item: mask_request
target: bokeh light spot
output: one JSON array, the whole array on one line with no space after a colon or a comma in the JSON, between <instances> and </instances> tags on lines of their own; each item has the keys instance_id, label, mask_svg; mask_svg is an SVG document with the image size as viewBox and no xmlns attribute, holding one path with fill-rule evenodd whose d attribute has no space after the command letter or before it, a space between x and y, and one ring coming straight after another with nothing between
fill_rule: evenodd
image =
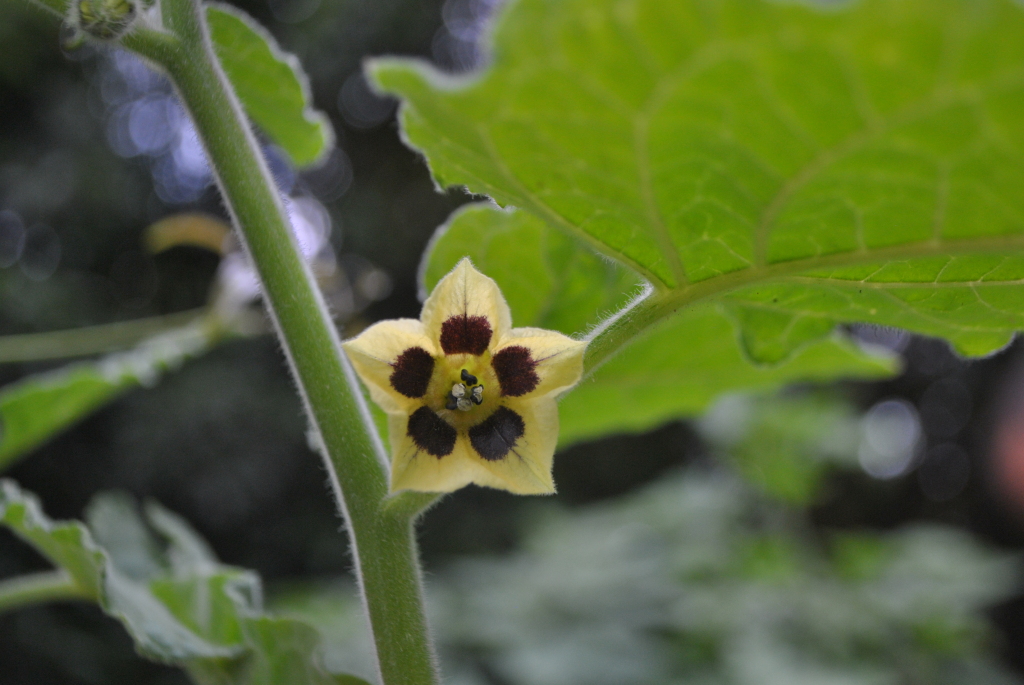
<instances>
[{"instance_id":1,"label":"bokeh light spot","mask_svg":"<svg viewBox=\"0 0 1024 685\"><path fill-rule=\"evenodd\" d=\"M921 426L917 412L909 402L901 399L889 399L875 404L862 419L862 438L858 453L858 460L863 470L873 477L881 479L889 479L897 477L906 472L911 465L921 438Z\"/></svg>"}]
</instances>

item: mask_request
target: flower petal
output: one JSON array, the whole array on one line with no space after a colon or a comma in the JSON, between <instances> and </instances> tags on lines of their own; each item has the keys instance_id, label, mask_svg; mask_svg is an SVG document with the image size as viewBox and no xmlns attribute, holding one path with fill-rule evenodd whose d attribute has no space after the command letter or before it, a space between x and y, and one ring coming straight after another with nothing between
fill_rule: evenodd
<instances>
[{"instance_id":1,"label":"flower petal","mask_svg":"<svg viewBox=\"0 0 1024 685\"><path fill-rule=\"evenodd\" d=\"M557 405L552 398L541 398L536 400L516 401L509 407L502 407L479 426L474 439L474 431L458 435L451 452L438 457L430 453L431 440L417 439L410 416L389 414L389 436L394 447L391 480L391 491L410 490L432 492L450 492L471 483L521 494L549 494L555 491L551 470L558 429ZM504 418L505 422L512 421L511 434L507 423L491 420L496 416L502 416L504 411L517 418ZM522 432L516 430L514 425L520 425Z\"/></svg>"},{"instance_id":2,"label":"flower petal","mask_svg":"<svg viewBox=\"0 0 1024 685\"><path fill-rule=\"evenodd\" d=\"M521 419L524 432L514 443L508 445L508 451L503 457L495 459L486 449L486 443L470 440L471 457L477 459L491 476L487 481L475 480L479 484L507 490L517 494L548 494L556 492L551 472L558 432L558 415L556 401L548 396L525 400L506 400L505 405L495 415L503 410L513 413ZM499 435L503 432L498 425L491 429ZM511 443L502 436L501 441ZM497 434L493 440L499 441Z\"/></svg>"},{"instance_id":3,"label":"flower petal","mask_svg":"<svg viewBox=\"0 0 1024 685\"><path fill-rule=\"evenodd\" d=\"M583 373L583 357L586 346L585 342L575 340L558 332L535 328L517 328L511 330L508 336L499 341L492 358L492 367L497 375L503 397L535 397L560 394L577 383Z\"/></svg>"},{"instance_id":4,"label":"flower petal","mask_svg":"<svg viewBox=\"0 0 1024 685\"><path fill-rule=\"evenodd\" d=\"M495 282L475 269L468 258L463 258L454 269L439 282L424 304L421 317L426 330L433 338L437 347L446 354L465 353L479 355L489 348L494 341L503 338L511 328L511 315L507 304Z\"/></svg>"},{"instance_id":5,"label":"flower petal","mask_svg":"<svg viewBox=\"0 0 1024 685\"><path fill-rule=\"evenodd\" d=\"M390 485L391 491L410 490L425 492L449 492L457 490L471 483L479 483L490 478L490 474L468 455L468 445L464 436L458 436L450 453L440 456L433 455L419 445L409 431L410 416L390 414L388 420L390 441L393 448Z\"/></svg>"},{"instance_id":6,"label":"flower petal","mask_svg":"<svg viewBox=\"0 0 1024 685\"><path fill-rule=\"evenodd\" d=\"M368 328L355 338L342 344L357 372L369 389L372 398L385 412L409 414L420 402L416 399L426 391L433 368L433 360L437 353L435 343L425 334L423 324L415 319L399 319L379 322Z\"/></svg>"}]
</instances>

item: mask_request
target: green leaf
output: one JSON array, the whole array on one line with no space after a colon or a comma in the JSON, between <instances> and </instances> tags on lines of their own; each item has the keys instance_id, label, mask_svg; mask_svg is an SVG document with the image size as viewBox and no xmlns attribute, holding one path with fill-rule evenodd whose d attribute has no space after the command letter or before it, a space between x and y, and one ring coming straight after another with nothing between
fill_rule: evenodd
<instances>
[{"instance_id":1,"label":"green leaf","mask_svg":"<svg viewBox=\"0 0 1024 685\"><path fill-rule=\"evenodd\" d=\"M87 508L89 527L77 522L52 522L43 514L36 498L9 480L0 480L0 523L25 540L70 577L110 615L120 620L144 657L185 668L198 683L261 685L290 682L299 685L329 685L361 682L323 670L319 632L298 619L277 617L263 612L261 582L255 573L219 563L205 542L181 518L150 501L142 518L132 497L122 494L100 494Z\"/></svg>"},{"instance_id":2,"label":"green leaf","mask_svg":"<svg viewBox=\"0 0 1024 685\"><path fill-rule=\"evenodd\" d=\"M273 611L281 615L299 619L315 627L324 637L324 662L333 671L344 671L368 674L376 672L374 652L370 634L367 630L364 610L358 598L358 590L350 577L327 580L322 578L312 581L293 581L275 587L269 595L268 600ZM350 681L338 680L345 685L361 685L361 681L357 679Z\"/></svg>"},{"instance_id":3,"label":"green leaf","mask_svg":"<svg viewBox=\"0 0 1024 685\"><path fill-rule=\"evenodd\" d=\"M563 399L560 406L562 444L616 432L645 430L675 417L702 412L718 394L741 389L769 390L794 381L828 380L836 377L879 378L893 373L893 359L868 355L838 334L805 345L783 363L768 367L752 363L738 340L736 324L725 305L711 303L689 309L665 322L604 365ZM589 248L525 212L507 212L485 205L473 205L459 211L436 235L423 263L424 289L429 289L464 256L470 256L478 268L496 280L508 300L516 326L540 326L578 334L624 304L639 283L633 274L595 255Z\"/></svg>"},{"instance_id":4,"label":"green leaf","mask_svg":"<svg viewBox=\"0 0 1024 685\"><path fill-rule=\"evenodd\" d=\"M204 321L196 321L189 325L150 339L130 351L111 354L95 362L76 363L51 372L30 376L0 390L0 417L2 424L0 435L0 471L18 458L131 388L154 385L162 372L177 368L188 358L205 352L214 341Z\"/></svg>"},{"instance_id":5,"label":"green leaf","mask_svg":"<svg viewBox=\"0 0 1024 685\"><path fill-rule=\"evenodd\" d=\"M260 617L247 620L244 625L247 643L252 646L253 654L249 662L246 682L255 685L277 685L281 683L306 683L318 685L367 685L365 680L346 674L328 674L318 665L318 656L321 638L317 630L297 619Z\"/></svg>"},{"instance_id":6,"label":"green leaf","mask_svg":"<svg viewBox=\"0 0 1024 685\"><path fill-rule=\"evenodd\" d=\"M161 573L166 562L159 545L138 515L134 498L124 492L111 492L95 498L90 502L85 512L85 520L95 542L105 551L111 562L130 578L137 580L145 580Z\"/></svg>"},{"instance_id":7,"label":"green leaf","mask_svg":"<svg viewBox=\"0 0 1024 685\"><path fill-rule=\"evenodd\" d=\"M313 109L308 80L297 58L281 50L272 36L254 20L236 8L223 4L206 4L207 18L215 51L248 116L277 144L282 147L297 166L306 166L319 160L333 146L334 134L327 116Z\"/></svg>"},{"instance_id":8,"label":"green leaf","mask_svg":"<svg viewBox=\"0 0 1024 685\"><path fill-rule=\"evenodd\" d=\"M0 483L0 522L22 538L58 567L66 571L78 585L97 599L102 593L104 578L103 570L106 559L105 553L94 544L87 530L80 524L72 522L53 522L46 517L34 496L22 492L13 481L2 479Z\"/></svg>"},{"instance_id":9,"label":"green leaf","mask_svg":"<svg viewBox=\"0 0 1024 685\"><path fill-rule=\"evenodd\" d=\"M739 327L741 340L744 350L750 358L764 364L772 364L785 360L800 346L808 341L823 337L834 329L836 322L832 317L794 314L790 312L737 304L725 308Z\"/></svg>"},{"instance_id":10,"label":"green leaf","mask_svg":"<svg viewBox=\"0 0 1024 685\"><path fill-rule=\"evenodd\" d=\"M896 367L892 358L870 356L839 334L807 344L779 365L767 367L751 363L736 343L736 328L719 306L709 305L689 309L665 322L596 371L592 379L584 382L565 397L560 405L562 428L560 439L563 443L625 431L644 431L679 416L700 413L720 394L737 390L768 391L796 381L825 382L839 377L877 379L891 375Z\"/></svg>"},{"instance_id":11,"label":"green leaf","mask_svg":"<svg viewBox=\"0 0 1024 685\"><path fill-rule=\"evenodd\" d=\"M565 0L511 2L495 24L492 64L485 72L464 77L445 76L423 61L387 58L370 63L370 74L380 88L403 98L401 121L407 142L424 153L436 179L523 209L632 268L654 285L665 312L713 302L699 317L727 317L740 326L746 354L766 365L788 358L841 322L871 322L947 338L962 354L979 355L998 350L1024 323L1024 9L1014 0L863 0L838 6L758 0Z\"/></svg>"},{"instance_id":12,"label":"green leaf","mask_svg":"<svg viewBox=\"0 0 1024 685\"><path fill-rule=\"evenodd\" d=\"M524 212L507 212L485 204L473 204L460 209L434 236L421 265L422 296L426 294L464 256L470 256L478 268L497 281L509 303L517 326L538 326L571 334L583 332L609 314L621 308L642 287L639 279L627 270L607 261L563 233L548 229L543 222Z\"/></svg>"},{"instance_id":13,"label":"green leaf","mask_svg":"<svg viewBox=\"0 0 1024 685\"><path fill-rule=\"evenodd\" d=\"M88 529L79 522L52 522L42 512L37 499L29 493L24 493L10 480L0 481L0 522L33 546L57 567L65 569L81 585L93 589L96 599L104 610L121 621L134 639L140 652L153 659L173 663L199 658L236 657L243 651L240 644L218 645L182 624L171 609L181 607L161 601L148 587L147 582L157 577L135 578L128 574L135 569L123 569L117 566L114 558L99 546ZM206 602L196 604L190 609L202 617L217 600L208 598ZM221 581L215 572L209 576L210 580ZM112 538L110 532L101 532L101 537ZM217 582L210 582L210 589L217 589Z\"/></svg>"},{"instance_id":14,"label":"green leaf","mask_svg":"<svg viewBox=\"0 0 1024 685\"><path fill-rule=\"evenodd\" d=\"M30 377L0 390L0 414L3 420L3 429L0 438L0 467L5 467L20 456L116 397L124 390L135 385L128 378L113 380L102 375L94 365L75 365L55 372Z\"/></svg>"},{"instance_id":15,"label":"green leaf","mask_svg":"<svg viewBox=\"0 0 1024 685\"><path fill-rule=\"evenodd\" d=\"M171 570L177 573L187 573L196 569L201 569L218 563L214 552L208 545L190 526L183 518L164 508L154 501L149 501L144 508L146 519L154 531L160 534L165 541L167 562Z\"/></svg>"}]
</instances>

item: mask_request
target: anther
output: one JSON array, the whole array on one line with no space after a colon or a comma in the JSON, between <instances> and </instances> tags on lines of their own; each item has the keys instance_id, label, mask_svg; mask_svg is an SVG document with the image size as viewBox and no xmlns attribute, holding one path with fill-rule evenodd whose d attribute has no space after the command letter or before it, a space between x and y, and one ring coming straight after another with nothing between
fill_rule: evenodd
<instances>
[{"instance_id":1,"label":"anther","mask_svg":"<svg viewBox=\"0 0 1024 685\"><path fill-rule=\"evenodd\" d=\"M455 383L447 396L445 406L447 410L453 410L470 411L474 405L478 405L482 404L483 385L477 385L477 378L463 369L460 376L465 383ZM469 392L467 390L466 384L470 385Z\"/></svg>"},{"instance_id":2,"label":"anther","mask_svg":"<svg viewBox=\"0 0 1024 685\"><path fill-rule=\"evenodd\" d=\"M455 410L468 411L473 408L473 403L480 404L476 397L481 394L478 392L479 386L473 389L468 397L466 387L461 383L456 383L453 386L446 400L445 406L449 410ZM468 375L464 371L463 375Z\"/></svg>"}]
</instances>

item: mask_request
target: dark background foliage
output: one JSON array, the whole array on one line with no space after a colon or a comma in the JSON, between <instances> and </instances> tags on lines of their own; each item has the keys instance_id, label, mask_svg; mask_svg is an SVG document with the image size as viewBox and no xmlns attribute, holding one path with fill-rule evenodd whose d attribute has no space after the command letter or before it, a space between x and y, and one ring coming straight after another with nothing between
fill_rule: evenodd
<instances>
[{"instance_id":1,"label":"dark background foliage","mask_svg":"<svg viewBox=\"0 0 1024 685\"><path fill-rule=\"evenodd\" d=\"M161 186L159 155L116 153L117 100L112 50L88 47L64 55L53 20L25 4L0 3L0 208L4 222L21 220L28 240L18 262L0 270L0 334L45 331L183 310L204 304L217 264L216 255L184 246L153 256L142 247L142 231L150 222L185 208L222 213L212 185L183 200ZM275 342L267 336L231 342L167 377L158 386L132 392L32 454L7 474L40 496L53 517L78 517L94 493L115 488L158 500L193 523L226 562L257 569L268 583L345 573L351 563L321 465L307 445L300 407ZM324 202L334 221L334 243L345 265L360 257L388 272L392 294L362 312L363 321L418 314L415 274L420 256L432 233L456 206L473 199L458 190L436 191L423 161L400 143L391 103L371 96L359 72L365 56L384 54L421 55L455 71L469 68L481 59L474 41L489 3L462 0L254 0L238 4L270 28L283 46L297 54L310 74L315 104L330 115L338 136L338 149L323 167L301 173L295 183ZM824 500L812 513L817 527L887 530L911 520L936 520L969 529L994 546L1020 550L1024 535L1013 497L1024 498L1024 483L993 475L993 437L999 424L1012 425L1024 376L1021 345L988 359L966 363L937 341L897 338L907 359L906 372L892 381L841 387L862 408L888 397L904 397L920 410L928 444L919 470L887 482L852 473L830 480ZM138 659L120 626L84 604L31 608L0 617L0 683L184 682L182 674ZM674 423L644 436L623 436L571 447L556 460L557 502L570 507L620 495L681 464L708 460L708 448L685 423ZM448 498L425 518L420 539L428 571L456 556L514 550L532 500L470 487ZM962 492L940 503L928 495L929 449L957 444L969 458L970 472ZM1024 674L1024 601L1024 596L993 609L1005 658ZM0 530L0 578L44 567L41 559L6 532ZM44 363L0 366L0 383L47 368ZM279 159L280 175L291 173Z\"/></svg>"}]
</instances>

